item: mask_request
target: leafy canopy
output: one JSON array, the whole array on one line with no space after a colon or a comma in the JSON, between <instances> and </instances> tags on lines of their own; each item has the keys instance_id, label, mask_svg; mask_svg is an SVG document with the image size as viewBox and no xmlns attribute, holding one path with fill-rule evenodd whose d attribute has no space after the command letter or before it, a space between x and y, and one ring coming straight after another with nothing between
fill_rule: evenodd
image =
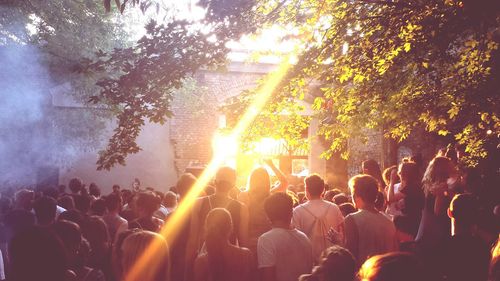
<instances>
[{"instance_id":1,"label":"leafy canopy","mask_svg":"<svg viewBox=\"0 0 500 281\"><path fill-rule=\"evenodd\" d=\"M252 10L253 2L248 0L231 1L231 6L223 0L200 2L206 9L205 19L198 21L179 20L174 17L162 25L152 20L146 27L146 35L130 48L116 49L110 53L100 52L98 61L87 61L87 71L95 73L105 73L114 75L104 75L96 84L102 89L89 100L94 103L102 103L112 108L119 122L105 150L101 152L98 162L98 169L109 169L116 164L124 165L127 155L141 151L135 140L146 121L158 123L162 123L172 116L170 105L174 93L183 86L183 80L201 68L221 67L224 63L228 50L226 42L252 30Z\"/></svg>"},{"instance_id":2,"label":"leafy canopy","mask_svg":"<svg viewBox=\"0 0 500 281\"><path fill-rule=\"evenodd\" d=\"M367 129L382 130L385 136L401 141L407 138L414 129L423 128L438 135L450 137L466 148L468 164L475 165L479 159L486 157L489 148L496 150L500 134L499 77L500 6L494 0L468 1L440 0L393 1L351 0L296 0L286 1L260 0L257 10L266 16L267 24L280 24L300 30L294 38L300 40L301 55L281 93L276 93L274 104L286 103L297 96L288 86L308 88L311 80L320 85L320 91L312 92L314 98L313 107L321 121L319 133L329 144L323 156L330 157L333 152L344 151L344 156L348 157L347 140L352 137L364 138Z\"/></svg>"}]
</instances>

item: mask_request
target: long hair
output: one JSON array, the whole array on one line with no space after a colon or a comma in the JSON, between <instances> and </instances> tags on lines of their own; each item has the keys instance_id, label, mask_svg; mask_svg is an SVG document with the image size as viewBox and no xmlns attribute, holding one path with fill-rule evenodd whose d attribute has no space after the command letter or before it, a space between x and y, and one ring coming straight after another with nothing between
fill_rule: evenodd
<instances>
[{"instance_id":1,"label":"long hair","mask_svg":"<svg viewBox=\"0 0 500 281\"><path fill-rule=\"evenodd\" d=\"M404 162L399 165L399 173L402 181L406 182L406 186L413 187L419 187L421 184L421 180L419 172L419 169L417 164L413 162Z\"/></svg>"},{"instance_id":2,"label":"long hair","mask_svg":"<svg viewBox=\"0 0 500 281\"><path fill-rule=\"evenodd\" d=\"M164 281L169 281L169 250L166 240L160 235L156 233L148 231L141 231L129 235L124 241L122 247L122 257L121 261L124 274L122 279L128 281L141 281L145 280ZM143 266L135 266L139 259L149 258L148 262Z\"/></svg>"},{"instance_id":3,"label":"long hair","mask_svg":"<svg viewBox=\"0 0 500 281\"><path fill-rule=\"evenodd\" d=\"M382 175L381 169L379 165L375 160L371 159L362 162L363 173L364 173L371 176L376 179L378 183L379 191L383 191L384 185L384 181Z\"/></svg>"},{"instance_id":4,"label":"long hair","mask_svg":"<svg viewBox=\"0 0 500 281\"><path fill-rule=\"evenodd\" d=\"M271 187L270 181L270 177L266 169L262 167L254 169L251 173L248 182L249 191L249 195L251 202L255 200L260 201L264 199L269 196Z\"/></svg>"},{"instance_id":5,"label":"long hair","mask_svg":"<svg viewBox=\"0 0 500 281\"><path fill-rule=\"evenodd\" d=\"M437 184L447 183L445 182L452 176L454 167L452 162L448 157L438 156L431 160L424 174L422 181L424 191L427 195Z\"/></svg>"},{"instance_id":6,"label":"long hair","mask_svg":"<svg viewBox=\"0 0 500 281\"><path fill-rule=\"evenodd\" d=\"M224 246L228 243L229 237L233 227L230 213L226 209L220 208L214 208L207 214L205 226L206 227L205 236L205 241L208 255L209 269L212 279L219 281L223 280L225 264L224 251Z\"/></svg>"}]
</instances>

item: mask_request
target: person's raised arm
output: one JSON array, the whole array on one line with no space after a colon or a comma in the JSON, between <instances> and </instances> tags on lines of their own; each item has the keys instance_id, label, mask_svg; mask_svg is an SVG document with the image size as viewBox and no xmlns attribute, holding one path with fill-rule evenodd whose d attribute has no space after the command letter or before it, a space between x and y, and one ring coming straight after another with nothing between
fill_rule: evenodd
<instances>
[{"instance_id":1,"label":"person's raised arm","mask_svg":"<svg viewBox=\"0 0 500 281\"><path fill-rule=\"evenodd\" d=\"M274 187L271 188L271 193L280 192L285 192L288 186L288 181L286 177L282 172L282 171L275 166L271 159L265 159L264 161L272 170L274 172L280 183L278 186Z\"/></svg>"},{"instance_id":2,"label":"person's raised arm","mask_svg":"<svg viewBox=\"0 0 500 281\"><path fill-rule=\"evenodd\" d=\"M398 177L396 169L391 170L390 181L387 194L387 203L391 203L396 202L404 198L404 194L400 192L396 193L395 193L394 189L394 185L396 184Z\"/></svg>"}]
</instances>

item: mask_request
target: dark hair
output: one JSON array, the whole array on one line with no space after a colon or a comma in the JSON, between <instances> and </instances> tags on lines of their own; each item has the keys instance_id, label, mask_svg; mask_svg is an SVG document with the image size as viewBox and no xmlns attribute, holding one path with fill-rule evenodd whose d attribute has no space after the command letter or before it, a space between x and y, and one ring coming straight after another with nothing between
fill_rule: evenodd
<instances>
[{"instance_id":1,"label":"dark hair","mask_svg":"<svg viewBox=\"0 0 500 281\"><path fill-rule=\"evenodd\" d=\"M122 189L120 192L122 198L122 202L125 204L127 204L131 202L134 196L134 194L131 190L127 189Z\"/></svg>"},{"instance_id":2,"label":"dark hair","mask_svg":"<svg viewBox=\"0 0 500 281\"><path fill-rule=\"evenodd\" d=\"M65 209L68 210L74 209L75 207L75 205L73 197L69 195L67 195L60 197L58 200L58 205L59 205Z\"/></svg>"},{"instance_id":3,"label":"dark hair","mask_svg":"<svg viewBox=\"0 0 500 281\"><path fill-rule=\"evenodd\" d=\"M386 199L383 192L379 191L377 191L377 193L375 203L375 208L378 210L382 212L384 211L387 205L386 203L387 203Z\"/></svg>"},{"instance_id":4,"label":"dark hair","mask_svg":"<svg viewBox=\"0 0 500 281\"><path fill-rule=\"evenodd\" d=\"M18 281L48 280L55 281L65 281L67 263L64 247L56 235L47 229L42 227L33 226L15 235L9 245L10 268L9 273L9 280Z\"/></svg>"},{"instance_id":5,"label":"dark hair","mask_svg":"<svg viewBox=\"0 0 500 281\"><path fill-rule=\"evenodd\" d=\"M349 202L349 198L344 193L340 193L336 195L332 198L333 203L337 204L338 205Z\"/></svg>"},{"instance_id":6,"label":"dark hair","mask_svg":"<svg viewBox=\"0 0 500 281\"><path fill-rule=\"evenodd\" d=\"M161 201L153 192L147 191L149 192L142 192L137 194L137 198L136 205L138 209L139 210L143 210L148 216L153 215L153 213L159 209L161 202Z\"/></svg>"},{"instance_id":7,"label":"dark hair","mask_svg":"<svg viewBox=\"0 0 500 281\"><path fill-rule=\"evenodd\" d=\"M421 185L421 181L419 169L418 165L414 162L408 161L410 162L405 162L400 164L399 167L399 172L401 179L407 181L409 186L415 186L420 187Z\"/></svg>"},{"instance_id":8,"label":"dark hair","mask_svg":"<svg viewBox=\"0 0 500 281\"><path fill-rule=\"evenodd\" d=\"M79 210L82 214L86 214L89 212L91 205L91 197L87 195L77 195L73 197L75 204L75 208Z\"/></svg>"},{"instance_id":9,"label":"dark hair","mask_svg":"<svg viewBox=\"0 0 500 281\"><path fill-rule=\"evenodd\" d=\"M38 224L43 225L49 224L53 222L55 220L56 216L57 204L54 198L46 196L43 196L35 200L33 207L34 209Z\"/></svg>"},{"instance_id":10,"label":"dark hair","mask_svg":"<svg viewBox=\"0 0 500 281\"><path fill-rule=\"evenodd\" d=\"M343 203L338 206L340 210L344 217L345 217L350 214L356 212L356 209L352 203Z\"/></svg>"},{"instance_id":11,"label":"dark hair","mask_svg":"<svg viewBox=\"0 0 500 281\"><path fill-rule=\"evenodd\" d=\"M91 183L89 186L89 195L96 196L94 197L99 198L101 195L101 191L99 187L94 183Z\"/></svg>"},{"instance_id":12,"label":"dark hair","mask_svg":"<svg viewBox=\"0 0 500 281\"><path fill-rule=\"evenodd\" d=\"M57 189L53 187L47 187L42 190L44 195L55 199L56 200L58 199L59 193Z\"/></svg>"},{"instance_id":13,"label":"dark hair","mask_svg":"<svg viewBox=\"0 0 500 281\"><path fill-rule=\"evenodd\" d=\"M82 226L84 221L84 217L82 213L79 210L75 209L71 209L73 210L68 210L62 213L58 216L58 220L67 220L75 223L81 227Z\"/></svg>"},{"instance_id":14,"label":"dark hair","mask_svg":"<svg viewBox=\"0 0 500 281\"><path fill-rule=\"evenodd\" d=\"M20 232L35 225L35 215L28 211L23 209L16 209L7 213L4 219L5 226L8 228L9 232L12 236L19 232ZM7 238L10 239L10 237Z\"/></svg>"},{"instance_id":15,"label":"dark hair","mask_svg":"<svg viewBox=\"0 0 500 281\"><path fill-rule=\"evenodd\" d=\"M84 237L88 240L93 250L97 247L101 247L106 244L110 241L108 232L107 227L104 221L100 217L96 216L92 216L83 222L82 233Z\"/></svg>"},{"instance_id":16,"label":"dark hair","mask_svg":"<svg viewBox=\"0 0 500 281\"><path fill-rule=\"evenodd\" d=\"M183 173L179 178L177 182L175 187L176 191L180 196L182 198L186 195L196 182L196 178L193 174L189 173Z\"/></svg>"},{"instance_id":17,"label":"dark hair","mask_svg":"<svg viewBox=\"0 0 500 281\"><path fill-rule=\"evenodd\" d=\"M215 177L215 180L216 190L224 192L227 192L233 188L236 180L236 171L232 168L227 166L223 166L217 170Z\"/></svg>"},{"instance_id":18,"label":"dark hair","mask_svg":"<svg viewBox=\"0 0 500 281\"><path fill-rule=\"evenodd\" d=\"M71 192L76 193L80 192L83 188L83 182L81 179L77 178L74 178L69 181L68 186L71 191Z\"/></svg>"},{"instance_id":19,"label":"dark hair","mask_svg":"<svg viewBox=\"0 0 500 281\"><path fill-rule=\"evenodd\" d=\"M115 211L119 211L121 209L122 203L122 197L116 194L109 194L109 195L105 197L105 201L106 207L107 208L109 212Z\"/></svg>"},{"instance_id":20,"label":"dark hair","mask_svg":"<svg viewBox=\"0 0 500 281\"><path fill-rule=\"evenodd\" d=\"M278 221L287 221L291 219L293 210L293 199L287 194L282 192L278 192L271 195L265 200L264 204L264 208L267 216L271 222Z\"/></svg>"},{"instance_id":21,"label":"dark hair","mask_svg":"<svg viewBox=\"0 0 500 281\"><path fill-rule=\"evenodd\" d=\"M478 213L479 209L477 200L473 195L469 194L459 194L455 195L451 202L449 207L451 216L454 218L456 223L462 225L472 225L477 223Z\"/></svg>"},{"instance_id":22,"label":"dark hair","mask_svg":"<svg viewBox=\"0 0 500 281\"><path fill-rule=\"evenodd\" d=\"M358 175L353 177L349 181L349 186L351 189L352 196L361 198L365 203L369 203L374 204L377 198L378 192L378 185L376 179L369 175Z\"/></svg>"},{"instance_id":23,"label":"dark hair","mask_svg":"<svg viewBox=\"0 0 500 281\"><path fill-rule=\"evenodd\" d=\"M333 190L328 190L325 192L324 199L328 201L333 202L333 200L334 196L341 193L342 192L338 189L331 189Z\"/></svg>"},{"instance_id":24,"label":"dark hair","mask_svg":"<svg viewBox=\"0 0 500 281\"><path fill-rule=\"evenodd\" d=\"M75 223L70 221L64 220L60 220L51 227L58 236L63 243L67 252L69 258L74 258L77 254L82 238L80 227Z\"/></svg>"},{"instance_id":25,"label":"dark hair","mask_svg":"<svg viewBox=\"0 0 500 281\"><path fill-rule=\"evenodd\" d=\"M100 198L91 203L91 210L93 215L103 216L105 214L106 210L106 201L102 198Z\"/></svg>"},{"instance_id":26,"label":"dark hair","mask_svg":"<svg viewBox=\"0 0 500 281\"><path fill-rule=\"evenodd\" d=\"M383 189L384 180L383 179L381 169L379 165L375 160L371 159L362 162L363 172L364 173L371 176L377 181L377 185L379 189Z\"/></svg>"},{"instance_id":27,"label":"dark hair","mask_svg":"<svg viewBox=\"0 0 500 281\"><path fill-rule=\"evenodd\" d=\"M397 252L393 252L387 254L374 256L365 261L358 273L359 280L370 281L398 281L402 280L409 281L417 281L426 280L426 279L423 273L424 271L420 261L413 255L409 253Z\"/></svg>"},{"instance_id":28,"label":"dark hair","mask_svg":"<svg viewBox=\"0 0 500 281\"><path fill-rule=\"evenodd\" d=\"M116 184L115 183L112 187L113 192L115 189L119 191L121 189L120 185Z\"/></svg>"},{"instance_id":29,"label":"dark hair","mask_svg":"<svg viewBox=\"0 0 500 281\"><path fill-rule=\"evenodd\" d=\"M317 197L321 195L324 192L325 188L325 184L323 179L317 174L312 174L304 179L305 187L307 192L312 196Z\"/></svg>"},{"instance_id":30,"label":"dark hair","mask_svg":"<svg viewBox=\"0 0 500 281\"><path fill-rule=\"evenodd\" d=\"M302 275L299 281L319 280L338 281L353 281L356 273L356 261L353 255L346 249L337 245L335 245L324 250L321 255L318 266L314 267L311 275Z\"/></svg>"}]
</instances>

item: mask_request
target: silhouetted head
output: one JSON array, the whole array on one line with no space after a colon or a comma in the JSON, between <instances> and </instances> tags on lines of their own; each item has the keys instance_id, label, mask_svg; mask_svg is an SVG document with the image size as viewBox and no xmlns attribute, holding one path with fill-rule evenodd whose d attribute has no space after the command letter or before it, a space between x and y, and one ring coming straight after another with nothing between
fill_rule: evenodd
<instances>
[{"instance_id":1,"label":"silhouetted head","mask_svg":"<svg viewBox=\"0 0 500 281\"><path fill-rule=\"evenodd\" d=\"M101 189L96 185L98 184L92 183L89 186L89 195L93 196L97 198L99 198L101 195Z\"/></svg>"},{"instance_id":2,"label":"silhouetted head","mask_svg":"<svg viewBox=\"0 0 500 281\"><path fill-rule=\"evenodd\" d=\"M455 167L453 163L448 157L438 156L431 160L425 172L422 180L424 185L431 185L437 183L444 183L451 177L456 173Z\"/></svg>"},{"instance_id":3,"label":"silhouetted head","mask_svg":"<svg viewBox=\"0 0 500 281\"><path fill-rule=\"evenodd\" d=\"M398 173L400 177L402 182L403 182L407 185L415 185L420 186L421 180L418 165L414 162L409 161L409 162L400 163Z\"/></svg>"},{"instance_id":4,"label":"silhouetted head","mask_svg":"<svg viewBox=\"0 0 500 281\"><path fill-rule=\"evenodd\" d=\"M208 240L215 239L228 240L233 227L230 213L226 209L222 208L214 208L207 215L205 224L206 230L205 234L206 234Z\"/></svg>"},{"instance_id":5,"label":"silhouetted head","mask_svg":"<svg viewBox=\"0 0 500 281\"><path fill-rule=\"evenodd\" d=\"M177 205L177 195L173 192L170 191L165 194L163 201L164 206L168 208L175 208Z\"/></svg>"},{"instance_id":6,"label":"silhouetted head","mask_svg":"<svg viewBox=\"0 0 500 281\"><path fill-rule=\"evenodd\" d=\"M311 275L306 278L300 277L300 281L316 280L341 281L353 281L355 277L357 268L354 256L345 248L335 245L324 250L320 257L318 266L314 267ZM316 278L309 278L314 277Z\"/></svg>"},{"instance_id":7,"label":"silhouetted head","mask_svg":"<svg viewBox=\"0 0 500 281\"><path fill-rule=\"evenodd\" d=\"M83 181L79 178L74 178L69 181L68 186L71 192L75 194L79 193L83 188Z\"/></svg>"},{"instance_id":8,"label":"silhouetted head","mask_svg":"<svg viewBox=\"0 0 500 281\"><path fill-rule=\"evenodd\" d=\"M148 217L153 216L154 212L156 212L160 207L161 201L159 197L155 194L152 192L148 191L146 192L142 192L137 194L137 197L136 206L140 216L143 217Z\"/></svg>"},{"instance_id":9,"label":"silhouetted head","mask_svg":"<svg viewBox=\"0 0 500 281\"><path fill-rule=\"evenodd\" d=\"M248 181L248 188L250 196L258 199L262 199L268 196L270 192L271 187L269 174L266 169L262 167L258 167L253 170L250 175Z\"/></svg>"},{"instance_id":10,"label":"silhouetted head","mask_svg":"<svg viewBox=\"0 0 500 281\"><path fill-rule=\"evenodd\" d=\"M356 212L356 209L352 203L343 203L338 206L340 210L344 217L345 217L350 214Z\"/></svg>"},{"instance_id":11,"label":"silhouetted head","mask_svg":"<svg viewBox=\"0 0 500 281\"><path fill-rule=\"evenodd\" d=\"M9 245L10 268L9 273L9 280L16 281L31 281L40 280L65 281L67 266L66 253L63 245L56 235L48 229L41 227L33 226L18 233L13 237Z\"/></svg>"},{"instance_id":12,"label":"silhouetted head","mask_svg":"<svg viewBox=\"0 0 500 281\"><path fill-rule=\"evenodd\" d=\"M376 201L378 193L378 185L376 180L372 176L368 175L357 175L349 180L349 185L353 199L354 205L358 208L363 207L358 205L362 203L370 205L374 205Z\"/></svg>"},{"instance_id":13,"label":"silhouetted head","mask_svg":"<svg viewBox=\"0 0 500 281\"><path fill-rule=\"evenodd\" d=\"M58 200L58 205L67 210L70 210L75 208L75 205L73 197L68 195L67 195L60 197Z\"/></svg>"},{"instance_id":14,"label":"silhouetted head","mask_svg":"<svg viewBox=\"0 0 500 281\"><path fill-rule=\"evenodd\" d=\"M46 226L51 224L55 221L56 215L57 204L56 200L51 197L45 196L38 198L34 203L34 209L37 220L37 224L39 225Z\"/></svg>"},{"instance_id":15,"label":"silhouetted head","mask_svg":"<svg viewBox=\"0 0 500 281\"><path fill-rule=\"evenodd\" d=\"M383 187L383 183L384 183L380 166L379 165L375 160L371 159L367 160L362 162L362 170L363 174L369 175L373 177L377 182L379 186L379 187Z\"/></svg>"},{"instance_id":16,"label":"silhouetted head","mask_svg":"<svg viewBox=\"0 0 500 281\"><path fill-rule=\"evenodd\" d=\"M233 188L234 188L236 181L236 172L233 168L225 166L226 167L223 167L219 168L216 174L215 179L216 190L219 192L228 192Z\"/></svg>"},{"instance_id":17,"label":"silhouetted head","mask_svg":"<svg viewBox=\"0 0 500 281\"><path fill-rule=\"evenodd\" d=\"M333 202L334 195L335 197L336 195L341 193L342 192L338 189L331 189L333 190L328 190L325 192L324 199L328 201Z\"/></svg>"},{"instance_id":18,"label":"silhouetted head","mask_svg":"<svg viewBox=\"0 0 500 281\"><path fill-rule=\"evenodd\" d=\"M91 203L91 214L93 215L102 216L106 213L107 209L106 206L106 202L104 198L99 198Z\"/></svg>"},{"instance_id":19,"label":"silhouetted head","mask_svg":"<svg viewBox=\"0 0 500 281\"><path fill-rule=\"evenodd\" d=\"M113 193L105 197L105 201L106 207L109 212L118 212L121 210L122 204L122 199L120 195L116 194Z\"/></svg>"},{"instance_id":20,"label":"silhouetted head","mask_svg":"<svg viewBox=\"0 0 500 281\"><path fill-rule=\"evenodd\" d=\"M67 253L68 261L70 266L73 266L76 262L78 254L80 249L80 245L82 240L82 236L80 228L76 223L70 221L64 220L60 220L54 224L52 228L57 235L63 243Z\"/></svg>"},{"instance_id":21,"label":"silhouetted head","mask_svg":"<svg viewBox=\"0 0 500 281\"><path fill-rule=\"evenodd\" d=\"M413 255L409 253L395 252L374 256L365 261L358 273L359 279L365 281L399 281L403 280L408 281L417 281L426 280L421 262Z\"/></svg>"},{"instance_id":22,"label":"silhouetted head","mask_svg":"<svg viewBox=\"0 0 500 281\"><path fill-rule=\"evenodd\" d=\"M311 199L320 198L325 190L325 184L323 179L317 174L312 174L304 179L305 188L309 199Z\"/></svg>"},{"instance_id":23,"label":"silhouetted head","mask_svg":"<svg viewBox=\"0 0 500 281\"><path fill-rule=\"evenodd\" d=\"M271 195L265 200L264 207L267 216L272 223L279 222L286 223L290 223L292 217L293 209L293 201L291 197L287 194L282 192L278 192Z\"/></svg>"},{"instance_id":24,"label":"silhouetted head","mask_svg":"<svg viewBox=\"0 0 500 281\"><path fill-rule=\"evenodd\" d=\"M193 174L189 173L183 173L179 178L176 184L176 190L179 195L181 199L189 192L196 182L196 178Z\"/></svg>"},{"instance_id":25,"label":"silhouetted head","mask_svg":"<svg viewBox=\"0 0 500 281\"><path fill-rule=\"evenodd\" d=\"M169 251L167 243L161 235L147 231L140 231L129 235L124 241L122 245L122 265L123 271L128 280L132 281L155 280L169 280ZM142 258L148 259L147 266L137 267L133 266Z\"/></svg>"},{"instance_id":26,"label":"silhouetted head","mask_svg":"<svg viewBox=\"0 0 500 281\"><path fill-rule=\"evenodd\" d=\"M455 195L450 204L448 212L449 216L453 219L454 224L462 226L467 227L477 224L478 215L479 211L479 205L476 198L471 194L459 194Z\"/></svg>"}]
</instances>

